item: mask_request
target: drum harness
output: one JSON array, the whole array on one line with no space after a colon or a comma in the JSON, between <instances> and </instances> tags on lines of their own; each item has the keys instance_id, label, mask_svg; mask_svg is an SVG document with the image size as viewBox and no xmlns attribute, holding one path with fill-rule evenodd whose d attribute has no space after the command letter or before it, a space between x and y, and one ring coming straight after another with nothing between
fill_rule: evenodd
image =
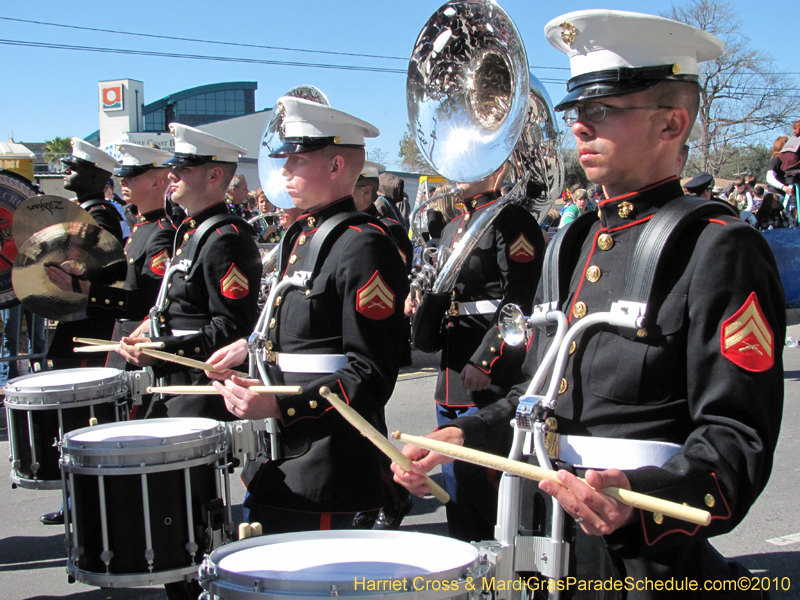
<instances>
[{"instance_id":1,"label":"drum harness","mask_svg":"<svg viewBox=\"0 0 800 600\"><path fill-rule=\"evenodd\" d=\"M634 468L645 465L662 466L667 460L681 451L681 445L661 442L556 435L548 421L556 407L559 387L568 360L570 346L584 330L596 325L610 325L636 332L646 325L648 302L653 300L654 283L672 248L687 227L698 220L721 215L736 215L731 207L721 202L703 201L694 196L683 196L667 203L646 225L634 248L631 265L621 299L613 303L609 311L586 316L570 328L566 315L560 309L567 295L571 274L577 263L582 245L598 216L596 212L585 214L560 231L548 245L542 277L543 302L533 307L533 315L525 319L527 328L535 326L555 329L553 340L517 407L512 448L508 458L521 461L526 446L532 445L540 467L555 470L550 458L560 458L573 465L585 468ZM568 574L569 542L564 541L564 511L559 502L552 497L553 511L549 537L519 535L522 479L505 473L500 483L495 541L479 543L488 560L495 565L497 580L512 580L517 573L537 572L556 581ZM621 453L634 456L629 465L599 464ZM549 371L553 371L545 395L539 395ZM602 456L588 463L582 459L589 454ZM551 590L549 598L559 598L560 592Z\"/></svg>"}]
</instances>

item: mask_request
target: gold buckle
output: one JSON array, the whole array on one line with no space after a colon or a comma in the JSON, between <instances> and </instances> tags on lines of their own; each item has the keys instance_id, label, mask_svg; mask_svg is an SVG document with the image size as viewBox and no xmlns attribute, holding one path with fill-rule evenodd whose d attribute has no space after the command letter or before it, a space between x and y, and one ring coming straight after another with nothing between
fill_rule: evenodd
<instances>
[{"instance_id":1,"label":"gold buckle","mask_svg":"<svg viewBox=\"0 0 800 600\"><path fill-rule=\"evenodd\" d=\"M550 458L555 459L559 459L560 434L554 432L550 432L545 434L545 448L547 453ZM536 453L534 448L534 455Z\"/></svg>"},{"instance_id":2,"label":"gold buckle","mask_svg":"<svg viewBox=\"0 0 800 600\"><path fill-rule=\"evenodd\" d=\"M460 307L460 303L457 301L453 300L448 311L448 315L451 317L455 317L459 315Z\"/></svg>"}]
</instances>

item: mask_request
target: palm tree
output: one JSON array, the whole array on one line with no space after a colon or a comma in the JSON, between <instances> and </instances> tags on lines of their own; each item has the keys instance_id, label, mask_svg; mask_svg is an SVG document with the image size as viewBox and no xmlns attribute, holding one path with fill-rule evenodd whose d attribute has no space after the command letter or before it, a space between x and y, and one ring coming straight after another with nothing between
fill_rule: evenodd
<instances>
[{"instance_id":1,"label":"palm tree","mask_svg":"<svg viewBox=\"0 0 800 600\"><path fill-rule=\"evenodd\" d=\"M43 154L43 160L48 163L56 161L64 155L67 155L71 153L71 138L67 137L57 137L45 142L45 150Z\"/></svg>"}]
</instances>

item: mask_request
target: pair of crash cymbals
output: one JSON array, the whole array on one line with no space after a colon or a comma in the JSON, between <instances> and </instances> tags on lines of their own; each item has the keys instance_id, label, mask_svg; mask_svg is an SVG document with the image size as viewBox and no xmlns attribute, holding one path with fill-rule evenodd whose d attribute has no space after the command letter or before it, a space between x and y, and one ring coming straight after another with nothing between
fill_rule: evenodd
<instances>
[{"instance_id":1,"label":"pair of crash cymbals","mask_svg":"<svg viewBox=\"0 0 800 600\"><path fill-rule=\"evenodd\" d=\"M92 282L121 288L126 278L127 266L123 249L114 236L100 227L87 211L74 202L57 196L40 196L29 197L17 208L12 225L12 236L19 250L12 271L12 284L17 297L27 309L46 318L64 321L83 319L86 315L87 296L70 290L63 290L49 280L45 271L46 267L53 266Z\"/></svg>"}]
</instances>

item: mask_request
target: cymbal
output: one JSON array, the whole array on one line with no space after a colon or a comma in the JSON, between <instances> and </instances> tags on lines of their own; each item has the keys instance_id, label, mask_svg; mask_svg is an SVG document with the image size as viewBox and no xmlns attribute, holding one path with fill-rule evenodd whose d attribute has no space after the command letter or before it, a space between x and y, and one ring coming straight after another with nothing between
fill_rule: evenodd
<instances>
[{"instance_id":1,"label":"cymbal","mask_svg":"<svg viewBox=\"0 0 800 600\"><path fill-rule=\"evenodd\" d=\"M121 288L127 275L127 265L123 249L114 236L98 226L84 223L62 223L49 226L33 235L19 250L12 272L12 281L15 293L25 307L34 313L52 319L63 321L79 320L86 317L87 299L85 295L69 291L63 291L50 281L45 272L46 266L72 267L92 282Z\"/></svg>"},{"instance_id":2,"label":"cymbal","mask_svg":"<svg viewBox=\"0 0 800 600\"><path fill-rule=\"evenodd\" d=\"M84 209L78 204L60 196L50 195L38 195L27 198L16 210L12 226L12 236L18 249L35 233L45 228L58 223L76 222L97 225L95 219Z\"/></svg>"}]
</instances>

